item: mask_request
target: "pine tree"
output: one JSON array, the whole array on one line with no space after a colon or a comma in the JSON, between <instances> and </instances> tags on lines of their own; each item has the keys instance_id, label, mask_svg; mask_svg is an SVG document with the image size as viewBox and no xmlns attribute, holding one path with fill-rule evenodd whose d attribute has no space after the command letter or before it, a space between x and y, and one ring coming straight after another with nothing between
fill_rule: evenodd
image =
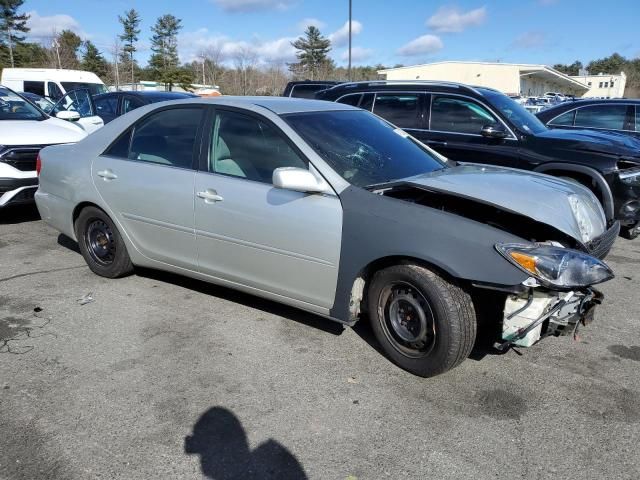
<instances>
[{"instance_id":1,"label":"pine tree","mask_svg":"<svg viewBox=\"0 0 640 480\"><path fill-rule=\"evenodd\" d=\"M290 70L296 73L308 76L311 79L316 78L319 73L329 71L333 66L333 61L327 56L331 49L331 43L329 39L322 36L318 28L312 25L307 27L304 35L290 44L299 51L296 54L299 62L289 65Z\"/></svg>"},{"instance_id":2,"label":"pine tree","mask_svg":"<svg viewBox=\"0 0 640 480\"><path fill-rule=\"evenodd\" d=\"M136 43L139 39L138 36L140 33L139 25L141 20L138 12L133 8L126 12L124 17L118 16L119 21L123 27L123 33L119 37L124 43L122 50L123 60L125 57L130 67L132 86L135 82L135 77L134 73L137 67L134 57L134 54L137 50Z\"/></svg>"},{"instance_id":3,"label":"pine tree","mask_svg":"<svg viewBox=\"0 0 640 480\"><path fill-rule=\"evenodd\" d=\"M93 72L101 78L105 78L109 69L109 65L97 48L91 41L86 41L84 44L84 52L82 57L81 66L82 69L88 71Z\"/></svg>"},{"instance_id":4,"label":"pine tree","mask_svg":"<svg viewBox=\"0 0 640 480\"><path fill-rule=\"evenodd\" d=\"M181 20L172 15L168 14L157 19L156 23L152 28L153 35L151 39L151 46L152 54L149 60L149 68L155 80L166 83L170 91L173 84L179 84L182 86L188 86L193 80L193 72L184 68L180 68L177 46L177 37L178 33L182 27Z\"/></svg>"},{"instance_id":5,"label":"pine tree","mask_svg":"<svg viewBox=\"0 0 640 480\"><path fill-rule=\"evenodd\" d=\"M24 0L0 0L0 47L6 47L9 54L9 64L13 67L15 66L14 51L16 46L22 44L25 38L24 33L28 33L29 29L26 24L27 20L29 19L29 15L23 14L18 14L17 10L24 2Z\"/></svg>"},{"instance_id":6,"label":"pine tree","mask_svg":"<svg viewBox=\"0 0 640 480\"><path fill-rule=\"evenodd\" d=\"M83 43L81 38L77 34L70 30L64 30L56 37L59 59L59 64L60 68L73 69L77 69L80 63L78 57L79 50Z\"/></svg>"}]
</instances>

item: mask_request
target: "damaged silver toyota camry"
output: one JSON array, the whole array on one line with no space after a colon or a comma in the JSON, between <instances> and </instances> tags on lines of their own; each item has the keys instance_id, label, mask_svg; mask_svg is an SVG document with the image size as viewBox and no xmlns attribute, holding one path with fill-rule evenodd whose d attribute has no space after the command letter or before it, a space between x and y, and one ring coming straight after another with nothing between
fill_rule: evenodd
<instances>
[{"instance_id":1,"label":"damaged silver toyota camry","mask_svg":"<svg viewBox=\"0 0 640 480\"><path fill-rule=\"evenodd\" d=\"M570 334L590 321L603 296L592 286L614 277L603 260L617 236L619 225L607 225L600 204L588 189L553 177L494 167L452 164L407 134L368 112L338 103L279 98L224 97L213 100L193 99L146 106L117 119L79 143L44 148L37 162L41 182L35 198L43 220L78 242L83 257L96 274L111 278L127 275L137 266L162 269L234 288L303 309L348 325L367 318L387 357L406 370L425 377L442 373L461 363L471 352L479 327L495 333L496 347L531 346L545 336ZM491 303L493 314L479 322L485 304Z\"/></svg>"}]
</instances>

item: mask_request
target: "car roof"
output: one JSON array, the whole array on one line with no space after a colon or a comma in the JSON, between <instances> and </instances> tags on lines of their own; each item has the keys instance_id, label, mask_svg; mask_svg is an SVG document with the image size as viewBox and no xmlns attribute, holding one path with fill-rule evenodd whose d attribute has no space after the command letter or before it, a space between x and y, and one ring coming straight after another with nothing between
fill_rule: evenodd
<instances>
[{"instance_id":1,"label":"car roof","mask_svg":"<svg viewBox=\"0 0 640 480\"><path fill-rule=\"evenodd\" d=\"M420 91L429 89L435 91L449 91L454 90L474 93L479 94L481 89L490 92L497 91L487 87L476 87L469 85L455 82L420 80L370 80L372 81L349 82L341 83L334 86L321 92L322 98L330 98L337 96L345 95L351 92L357 93L390 90Z\"/></svg>"},{"instance_id":2,"label":"car roof","mask_svg":"<svg viewBox=\"0 0 640 480\"><path fill-rule=\"evenodd\" d=\"M188 103L211 104L217 104L242 108L255 109L255 107L261 107L269 110L278 115L293 113L315 112L322 111L359 110L358 108L343 104L318 100L305 99L292 97L244 96L220 96L222 97L201 98L203 97L180 100L171 103L190 104Z\"/></svg>"},{"instance_id":3,"label":"car roof","mask_svg":"<svg viewBox=\"0 0 640 480\"><path fill-rule=\"evenodd\" d=\"M577 99L563 102L552 106L535 114L540 118L545 119L551 115L555 116L566 111L569 111L583 106L598 105L609 105L622 104L627 105L631 104L640 105L640 99Z\"/></svg>"},{"instance_id":4,"label":"car roof","mask_svg":"<svg viewBox=\"0 0 640 480\"><path fill-rule=\"evenodd\" d=\"M94 97L100 97L110 95L121 95L125 94L140 97L152 99L155 98L192 98L197 95L187 92L163 91L116 91L114 92L109 92L96 95Z\"/></svg>"}]
</instances>

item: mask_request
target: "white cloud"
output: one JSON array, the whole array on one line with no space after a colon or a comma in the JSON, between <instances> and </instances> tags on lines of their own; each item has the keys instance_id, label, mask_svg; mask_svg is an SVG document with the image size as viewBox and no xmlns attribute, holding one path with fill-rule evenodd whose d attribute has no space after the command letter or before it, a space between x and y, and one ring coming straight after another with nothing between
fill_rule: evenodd
<instances>
[{"instance_id":1,"label":"white cloud","mask_svg":"<svg viewBox=\"0 0 640 480\"><path fill-rule=\"evenodd\" d=\"M221 55L220 61L232 63L235 56L241 53L249 53L255 55L257 63L294 61L296 49L290 43L296 39L291 37L284 37L272 40L264 40L256 37L250 41L242 40L236 40L226 36L212 33L205 27L195 31L181 34L178 41L180 58L184 62L189 62L201 58L200 55L209 51L218 51Z\"/></svg>"},{"instance_id":2,"label":"white cloud","mask_svg":"<svg viewBox=\"0 0 640 480\"><path fill-rule=\"evenodd\" d=\"M241 12L242 13L269 10L284 10L290 7L294 2L294 0L212 0L212 2L225 11L235 13Z\"/></svg>"},{"instance_id":3,"label":"white cloud","mask_svg":"<svg viewBox=\"0 0 640 480\"><path fill-rule=\"evenodd\" d=\"M90 35L83 31L78 21L69 15L65 14L56 14L49 16L41 16L35 11L26 12L30 17L26 25L31 29L27 36L28 38L38 40L45 40L54 36L54 33L59 33L63 30L70 30L74 32L84 39L90 38Z\"/></svg>"},{"instance_id":4,"label":"white cloud","mask_svg":"<svg viewBox=\"0 0 640 480\"><path fill-rule=\"evenodd\" d=\"M547 37L544 33L536 31L530 31L524 33L520 35L512 42L511 47L519 49L535 49L541 47L545 45L547 41Z\"/></svg>"},{"instance_id":5,"label":"white cloud","mask_svg":"<svg viewBox=\"0 0 640 480\"><path fill-rule=\"evenodd\" d=\"M364 61L370 58L374 50L356 46L352 48L352 62L355 63ZM347 49L342 52L340 59L344 61L348 61L349 53Z\"/></svg>"},{"instance_id":6,"label":"white cloud","mask_svg":"<svg viewBox=\"0 0 640 480\"><path fill-rule=\"evenodd\" d=\"M347 20L342 27L328 36L329 40L331 41L332 47L338 47L346 45L348 43L349 33L349 23ZM352 24L352 37L361 33L363 27L361 23L353 19Z\"/></svg>"},{"instance_id":7,"label":"white cloud","mask_svg":"<svg viewBox=\"0 0 640 480\"><path fill-rule=\"evenodd\" d=\"M484 23L486 16L486 7L482 7L464 12L455 7L443 6L436 11L436 13L427 20L426 25L435 31L444 33L461 32L467 28L472 26L476 26Z\"/></svg>"},{"instance_id":8,"label":"white cloud","mask_svg":"<svg viewBox=\"0 0 640 480\"><path fill-rule=\"evenodd\" d=\"M428 34L419 37L407 43L398 50L398 54L404 56L430 55L441 50L444 46L442 40L437 36Z\"/></svg>"},{"instance_id":9,"label":"white cloud","mask_svg":"<svg viewBox=\"0 0 640 480\"><path fill-rule=\"evenodd\" d=\"M326 23L316 18L304 18L304 19L299 22L298 22L297 26L299 31L304 32L308 26L314 26L320 29L324 28L326 25Z\"/></svg>"}]
</instances>

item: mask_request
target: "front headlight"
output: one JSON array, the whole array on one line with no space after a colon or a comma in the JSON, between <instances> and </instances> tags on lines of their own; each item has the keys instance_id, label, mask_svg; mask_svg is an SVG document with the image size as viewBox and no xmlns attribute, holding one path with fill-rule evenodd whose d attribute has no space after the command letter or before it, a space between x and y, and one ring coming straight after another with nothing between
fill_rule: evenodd
<instances>
[{"instance_id":1,"label":"front headlight","mask_svg":"<svg viewBox=\"0 0 640 480\"><path fill-rule=\"evenodd\" d=\"M576 288L585 287L603 282L613 278L614 274L605 263L587 254L574 250L548 245L524 244L496 244L497 251L513 264L540 281L543 285L562 288Z\"/></svg>"}]
</instances>

